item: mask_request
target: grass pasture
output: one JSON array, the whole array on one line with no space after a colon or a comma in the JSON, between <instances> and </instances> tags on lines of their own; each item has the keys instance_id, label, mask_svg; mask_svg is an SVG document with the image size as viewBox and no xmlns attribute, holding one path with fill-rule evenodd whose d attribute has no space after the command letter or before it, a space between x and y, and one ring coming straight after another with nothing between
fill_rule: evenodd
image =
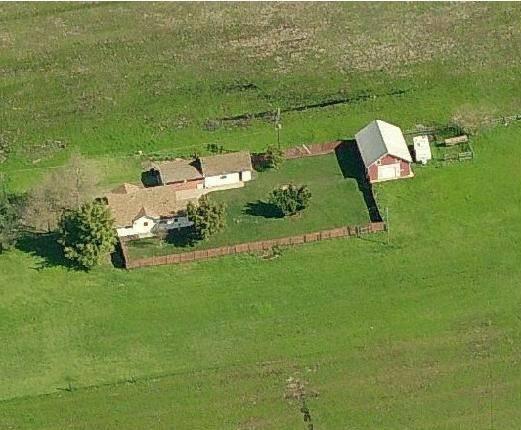
<instances>
[{"instance_id":1,"label":"grass pasture","mask_svg":"<svg viewBox=\"0 0 521 430\"><path fill-rule=\"evenodd\" d=\"M454 116L488 116L513 114L521 111L519 74L521 53L520 7L515 3L503 3L492 6L461 3L427 4L379 4L263 3L256 5L235 5L171 3L145 4L0 4L1 79L0 84L0 148L7 153L6 169L12 170L59 165L73 148L91 156L113 157L142 152L173 151L186 152L215 141L230 149L263 149L277 138L270 118L219 122L219 118L283 108L281 140L285 146L350 137L376 115L407 128L419 123L446 123ZM328 106L328 102L345 99L345 103ZM300 110L296 108L319 104L325 106ZM382 27L381 21L400 24Z\"/></svg>"},{"instance_id":2,"label":"grass pasture","mask_svg":"<svg viewBox=\"0 0 521 430\"><path fill-rule=\"evenodd\" d=\"M198 263L124 271L105 265L85 274L62 266L49 237L39 243L23 241L15 250L0 255L0 427L11 430L52 429L306 429L299 403L285 397L290 376L306 382L307 403L316 429L513 430L521 429L521 322L520 317L521 179L516 160L521 159L521 124L513 124L480 131L471 141L477 157L472 162L416 166L414 179L377 184L374 191L381 206L389 208L391 244L384 235L320 242L284 250L278 259L266 260L250 255L231 256ZM469 122L521 112L521 8L515 3L322 3L196 4L156 3L0 3L0 151L0 169L10 177L15 190L27 190L52 167L63 163L76 149L101 167L100 189L139 179L140 166L135 153L186 153L215 141L230 149L262 150L277 139L270 117L227 121L221 118L283 108L281 138L283 146L348 138L371 119L380 118L402 126L447 124L455 117ZM239 219L244 203L228 202ZM338 176L339 188L352 185Z\"/></svg>"},{"instance_id":3,"label":"grass pasture","mask_svg":"<svg viewBox=\"0 0 521 430\"><path fill-rule=\"evenodd\" d=\"M170 243L152 238L127 242L131 259L229 245L246 242L272 239L349 225L359 225L369 223L369 215L355 177L345 178L335 154L292 160L288 160L277 170L269 170L256 173L256 177L242 188L211 193L209 196L212 200L226 204L226 228L207 240L191 247L171 241ZM274 188L289 183L300 185L308 185L312 194L310 206L294 217L279 217L266 201L269 192Z\"/></svg>"},{"instance_id":4,"label":"grass pasture","mask_svg":"<svg viewBox=\"0 0 521 430\"><path fill-rule=\"evenodd\" d=\"M357 428L490 429L490 415L498 428L515 429L521 424L519 410L520 298L518 252L521 236L519 174L509 160L519 154L520 126L493 129L475 140L477 156L474 162L417 169L415 179L377 185L378 199L390 208L392 245L385 245L385 237L328 241L286 250L280 259L267 261L250 256L228 257L202 263L144 269L128 272L102 267L89 273L70 272L58 266L36 270L40 258L17 251L0 256L2 275L2 338L7 340L0 354L3 378L0 420L12 428L169 428L260 428L271 429L304 427L298 404L284 398L287 377L300 377L317 396L307 402L317 428L341 428L347 424ZM63 391L71 382L76 391Z\"/></svg>"}]
</instances>

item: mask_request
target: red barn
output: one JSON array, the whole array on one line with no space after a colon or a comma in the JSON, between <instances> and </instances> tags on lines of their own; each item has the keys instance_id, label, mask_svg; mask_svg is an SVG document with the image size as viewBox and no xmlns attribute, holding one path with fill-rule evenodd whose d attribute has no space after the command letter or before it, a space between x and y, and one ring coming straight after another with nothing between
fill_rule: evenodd
<instances>
[{"instance_id":1,"label":"red barn","mask_svg":"<svg viewBox=\"0 0 521 430\"><path fill-rule=\"evenodd\" d=\"M371 183L397 179L402 178L408 178L414 176L411 167L412 159L410 154L404 137L400 128L396 126L380 120L375 120L370 123L355 135L358 148L365 166L368 179Z\"/></svg>"}]
</instances>

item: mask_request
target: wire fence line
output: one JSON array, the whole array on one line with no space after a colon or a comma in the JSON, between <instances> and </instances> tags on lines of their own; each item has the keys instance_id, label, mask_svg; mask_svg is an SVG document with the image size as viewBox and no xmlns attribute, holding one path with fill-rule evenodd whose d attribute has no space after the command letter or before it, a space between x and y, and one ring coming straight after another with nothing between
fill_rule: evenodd
<instances>
[{"instance_id":1,"label":"wire fence line","mask_svg":"<svg viewBox=\"0 0 521 430\"><path fill-rule=\"evenodd\" d=\"M97 161L109 161L113 159L140 159L145 162L147 158L156 154L166 153L165 154L192 150L193 152L204 148L209 142L205 143L188 145L186 146L176 147L170 150L168 149L162 149L146 153L139 150L132 154L126 154L94 155L89 157L89 159ZM517 121L521 121L521 114L515 114L513 115L496 117L483 121L482 126L501 124L505 124L508 125L509 122ZM404 135L413 135L423 133L433 133L444 128L450 127L450 124L442 125L411 129L404 130ZM58 169L64 166L66 164L59 164L61 165L49 166L35 166L8 170L13 173L20 172L26 172L38 170L47 170ZM264 132L257 131L248 134L254 135L263 134Z\"/></svg>"}]
</instances>

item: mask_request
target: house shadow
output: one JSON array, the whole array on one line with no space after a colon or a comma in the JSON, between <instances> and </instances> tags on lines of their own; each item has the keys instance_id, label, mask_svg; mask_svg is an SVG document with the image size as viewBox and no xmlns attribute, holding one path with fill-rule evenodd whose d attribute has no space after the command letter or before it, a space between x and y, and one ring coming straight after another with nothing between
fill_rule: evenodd
<instances>
[{"instance_id":1,"label":"house shadow","mask_svg":"<svg viewBox=\"0 0 521 430\"><path fill-rule=\"evenodd\" d=\"M243 210L243 213L249 215L253 216L257 216L267 218L282 218L283 216L280 211L277 207L265 201L258 200L255 202L249 202Z\"/></svg>"},{"instance_id":2,"label":"house shadow","mask_svg":"<svg viewBox=\"0 0 521 430\"><path fill-rule=\"evenodd\" d=\"M46 268L60 266L71 269L75 269L64 256L62 248L58 242L58 234L53 232L49 233L44 233L24 232L17 242L16 248L33 256L41 258L41 262L35 269L40 270Z\"/></svg>"},{"instance_id":3,"label":"house shadow","mask_svg":"<svg viewBox=\"0 0 521 430\"><path fill-rule=\"evenodd\" d=\"M338 163L344 178L351 178L356 180L359 189L363 196L364 201L368 210L369 215L371 222L381 222L382 218L374 196L372 186L367 179L364 165L355 140L344 140L335 150Z\"/></svg>"}]
</instances>

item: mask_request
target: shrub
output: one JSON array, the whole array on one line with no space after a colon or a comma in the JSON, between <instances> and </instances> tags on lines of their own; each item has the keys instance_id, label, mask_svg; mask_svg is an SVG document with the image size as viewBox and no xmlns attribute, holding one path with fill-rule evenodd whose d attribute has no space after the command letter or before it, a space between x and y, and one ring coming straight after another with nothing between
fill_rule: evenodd
<instances>
[{"instance_id":1,"label":"shrub","mask_svg":"<svg viewBox=\"0 0 521 430\"><path fill-rule=\"evenodd\" d=\"M207 195L203 195L199 200L198 204L190 202L187 207L187 216L194 224L191 228L191 237L192 241L206 240L212 235L224 228L225 224L225 205L213 202L209 199Z\"/></svg>"},{"instance_id":2,"label":"shrub","mask_svg":"<svg viewBox=\"0 0 521 430\"><path fill-rule=\"evenodd\" d=\"M266 150L265 155L266 163L267 167L272 168L278 168L283 163L284 159L283 151L279 148L272 145L269 145Z\"/></svg>"},{"instance_id":3,"label":"shrub","mask_svg":"<svg viewBox=\"0 0 521 430\"><path fill-rule=\"evenodd\" d=\"M307 207L311 198L311 193L309 189L306 185L298 186L291 184L277 188L272 191L269 196L269 203L275 206L280 212L282 216L293 215Z\"/></svg>"},{"instance_id":4,"label":"shrub","mask_svg":"<svg viewBox=\"0 0 521 430\"><path fill-rule=\"evenodd\" d=\"M222 154L224 150L224 149L223 145L218 145L214 143L209 143L211 144L207 144L207 151L213 154Z\"/></svg>"}]
</instances>

